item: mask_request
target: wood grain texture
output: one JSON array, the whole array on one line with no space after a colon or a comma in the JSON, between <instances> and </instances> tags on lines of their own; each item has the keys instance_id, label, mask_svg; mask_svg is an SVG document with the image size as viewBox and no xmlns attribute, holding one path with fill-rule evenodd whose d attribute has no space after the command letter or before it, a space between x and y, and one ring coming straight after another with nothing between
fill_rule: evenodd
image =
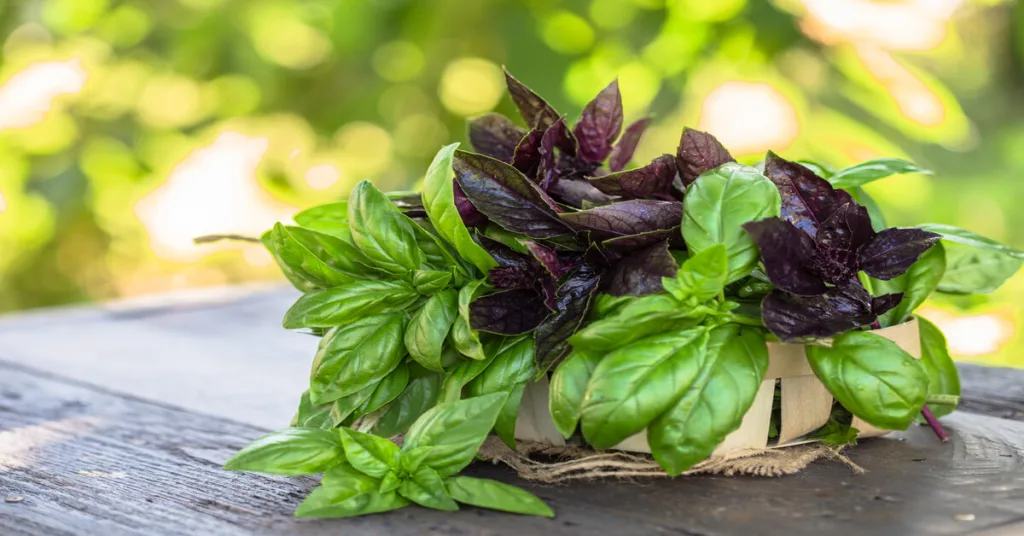
<instances>
[{"instance_id":1,"label":"wood grain texture","mask_svg":"<svg viewBox=\"0 0 1024 536\"><path fill-rule=\"evenodd\" d=\"M0 497L24 497L21 503L0 503L0 534L372 534L729 534L959 534L1024 522L1023 424L988 417L956 415L946 421L956 436L953 445L940 445L922 429L912 430L904 440L880 439L866 441L849 455L869 471L857 477L837 462L820 463L797 475L780 479L701 477L639 483L584 482L555 487L520 482L505 468L476 463L468 473L523 485L549 502L559 515L555 520L508 515L471 508L452 514L413 507L397 512L349 520L294 520L289 514L316 482L311 478L283 478L221 471L219 466L233 451L264 432L257 428L104 391L7 364L0 366ZM954 522L957 514L974 514L974 522Z\"/></svg>"},{"instance_id":2,"label":"wood grain texture","mask_svg":"<svg viewBox=\"0 0 1024 536\"><path fill-rule=\"evenodd\" d=\"M863 442L847 454L868 472L857 476L837 462L821 462L796 475L779 479L698 477L649 482L584 482L555 486L522 483L503 467L475 463L468 473L522 485L548 502L559 515L553 521L468 508L453 514L414 507L392 513L349 520L295 520L290 514L315 483L313 478L281 478L221 471L219 465L235 450L289 418L305 380L316 339L281 330L278 319L296 295L290 290L255 291L243 289L210 291L110 306L41 312L0 320L0 535L79 534L517 534L682 534L686 535L773 534L1020 534L1024 521L1024 423L958 412L943 420L954 436L952 444L940 445L926 427ZM1024 373L1003 369L994 371L964 366L964 408L1019 419L1024 413ZM973 514L974 521L955 521L962 514Z\"/></svg>"}]
</instances>

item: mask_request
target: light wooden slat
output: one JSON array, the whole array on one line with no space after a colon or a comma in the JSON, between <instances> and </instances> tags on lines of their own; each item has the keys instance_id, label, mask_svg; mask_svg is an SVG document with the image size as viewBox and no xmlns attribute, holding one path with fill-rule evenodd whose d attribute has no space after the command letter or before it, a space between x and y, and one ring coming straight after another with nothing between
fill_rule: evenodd
<instances>
[{"instance_id":1,"label":"light wooden slat","mask_svg":"<svg viewBox=\"0 0 1024 536\"><path fill-rule=\"evenodd\" d=\"M780 404L781 408L780 429L777 444L781 446L799 438L819 428L827 422L830 416L833 397L816 376L810 375L781 378Z\"/></svg>"}]
</instances>

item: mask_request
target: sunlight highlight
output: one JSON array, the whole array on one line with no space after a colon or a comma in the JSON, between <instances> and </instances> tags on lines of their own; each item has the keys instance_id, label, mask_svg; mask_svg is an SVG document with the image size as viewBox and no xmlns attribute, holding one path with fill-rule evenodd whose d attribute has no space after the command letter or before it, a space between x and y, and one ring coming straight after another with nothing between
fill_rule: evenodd
<instances>
[{"instance_id":1,"label":"sunlight highlight","mask_svg":"<svg viewBox=\"0 0 1024 536\"><path fill-rule=\"evenodd\" d=\"M992 311L979 314L959 315L943 310L931 308L923 308L920 314L933 322L945 334L950 352L954 356L972 357L995 354L1011 341L1016 333L1016 324L1011 311Z\"/></svg>"},{"instance_id":2,"label":"sunlight highlight","mask_svg":"<svg viewBox=\"0 0 1024 536\"><path fill-rule=\"evenodd\" d=\"M885 2L866 0L800 0L806 9L806 15L801 25L806 34L828 45L846 41L860 43L869 43L884 49L893 50L923 51L935 48L946 38L948 21L964 0L904 0Z\"/></svg>"},{"instance_id":3,"label":"sunlight highlight","mask_svg":"<svg viewBox=\"0 0 1024 536\"><path fill-rule=\"evenodd\" d=\"M698 128L710 132L734 153L740 155L764 152L769 149L780 150L789 146L799 134L799 125L796 111L788 99L772 85L762 82L731 81L723 84L709 94L702 104Z\"/></svg>"},{"instance_id":4,"label":"sunlight highlight","mask_svg":"<svg viewBox=\"0 0 1024 536\"><path fill-rule=\"evenodd\" d=\"M77 58L65 61L36 62L15 74L0 88L0 131L31 126L42 121L58 96L80 93L89 75Z\"/></svg>"},{"instance_id":5,"label":"sunlight highlight","mask_svg":"<svg viewBox=\"0 0 1024 536\"><path fill-rule=\"evenodd\" d=\"M257 236L275 222L289 219L294 209L276 201L259 186L256 177L256 170L268 148L267 138L251 137L235 132L224 132L210 145L196 150L174 167L164 184L136 204L135 212L149 234L152 248L158 256L169 260L184 261L195 260L215 251L238 247L227 244L197 247L191 242L195 237L208 234L234 233L253 236Z\"/></svg>"}]
</instances>

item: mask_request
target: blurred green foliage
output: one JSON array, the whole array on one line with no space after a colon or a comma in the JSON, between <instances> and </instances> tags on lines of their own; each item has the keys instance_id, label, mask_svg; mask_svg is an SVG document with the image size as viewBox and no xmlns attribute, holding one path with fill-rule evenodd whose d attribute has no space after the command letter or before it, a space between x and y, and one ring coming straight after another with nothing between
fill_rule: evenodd
<instances>
[{"instance_id":1,"label":"blurred green foliage","mask_svg":"<svg viewBox=\"0 0 1024 536\"><path fill-rule=\"evenodd\" d=\"M612 78L619 76L628 121L649 114L657 119L637 154L642 159L673 151L683 124L708 128L733 150L753 160L769 146L791 159L806 158L840 166L877 156L903 156L937 172L933 177L910 175L869 186L895 225L943 221L1024 248L1024 213L1014 205L1024 194L1024 120L1019 93L1024 72L1024 9L1012 2L988 0L938 2L847 0L431 0L0 0L0 30L5 36L0 67L0 311L104 299L147 292L278 277L265 255L247 246L193 247L187 239L206 232L254 233L300 208L342 196L358 180L369 176L384 190L412 187L441 143L465 139L465 118L492 110L513 114L502 87L502 65L571 116ZM1021 344L1014 332L1024 300L1024 280L1019 276L997 294L976 301L935 304L958 313L992 312L1011 327L995 337L1003 348L990 362L1010 362Z\"/></svg>"}]
</instances>

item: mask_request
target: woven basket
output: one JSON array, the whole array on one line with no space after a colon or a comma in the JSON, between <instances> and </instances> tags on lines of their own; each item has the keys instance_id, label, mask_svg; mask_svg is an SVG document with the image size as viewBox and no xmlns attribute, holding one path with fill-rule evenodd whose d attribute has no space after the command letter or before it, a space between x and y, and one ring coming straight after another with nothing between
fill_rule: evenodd
<instances>
[{"instance_id":1,"label":"woven basket","mask_svg":"<svg viewBox=\"0 0 1024 536\"><path fill-rule=\"evenodd\" d=\"M769 367L752 405L744 417L740 428L727 436L711 456L720 456L733 451L784 447L811 442L806 435L822 426L828 421L834 399L811 369L806 359L803 345L768 343ZM525 389L516 424L516 438L543 442L558 446L565 445L565 440L555 427L548 410L548 381L544 380L529 384ZM915 358L920 358L921 352L917 319L905 323L872 332L891 340ZM781 420L778 440L769 446L769 430L776 380L781 380ZM612 448L631 452L650 453L645 431L628 438ZM855 417L852 425L860 431L859 438L885 435L891 431L877 428Z\"/></svg>"}]
</instances>

